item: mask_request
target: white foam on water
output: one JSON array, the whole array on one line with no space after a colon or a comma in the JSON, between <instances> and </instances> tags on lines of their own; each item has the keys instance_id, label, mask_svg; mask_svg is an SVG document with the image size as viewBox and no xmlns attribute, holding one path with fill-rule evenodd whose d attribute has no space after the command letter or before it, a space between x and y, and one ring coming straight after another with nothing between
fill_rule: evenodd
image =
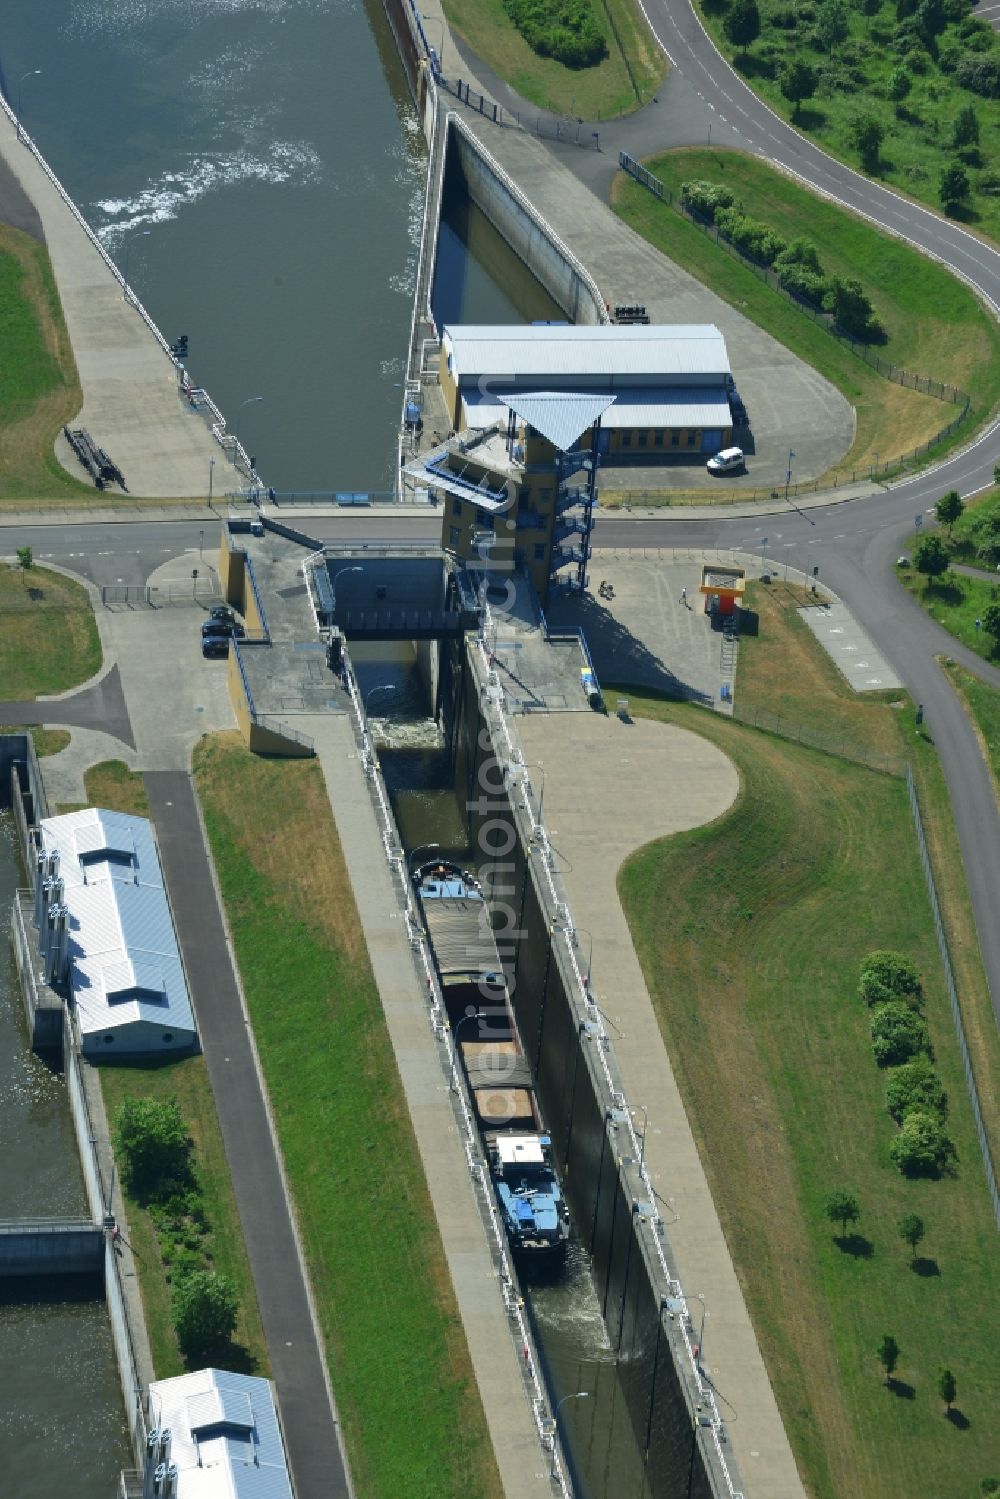
<instances>
[{"instance_id":1,"label":"white foam on water","mask_svg":"<svg viewBox=\"0 0 1000 1499\"><path fill-rule=\"evenodd\" d=\"M299 185L318 181L321 171L321 161L315 149L306 143L278 141L270 145L265 152L239 151L214 155L200 152L194 155L182 170L163 172L159 178L130 197L99 200L94 206L103 221L96 232L107 247L117 245L124 235L136 228L177 218L182 210L217 190L244 182L280 184L292 181Z\"/></svg>"},{"instance_id":2,"label":"white foam on water","mask_svg":"<svg viewBox=\"0 0 1000 1499\"><path fill-rule=\"evenodd\" d=\"M118 40L125 34L164 20L194 26L216 17L228 18L245 14L282 19L290 11L320 12L329 9L324 0L75 0L67 19L67 30L76 35L113 34Z\"/></svg>"}]
</instances>

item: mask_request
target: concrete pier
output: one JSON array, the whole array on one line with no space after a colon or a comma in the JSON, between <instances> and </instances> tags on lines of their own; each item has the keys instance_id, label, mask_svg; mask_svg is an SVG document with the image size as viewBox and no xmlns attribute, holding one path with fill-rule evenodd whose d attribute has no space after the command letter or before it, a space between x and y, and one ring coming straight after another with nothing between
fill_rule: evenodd
<instances>
[{"instance_id":1,"label":"concrete pier","mask_svg":"<svg viewBox=\"0 0 1000 1499\"><path fill-rule=\"evenodd\" d=\"M105 1233L102 1227L85 1220L54 1220L0 1222L0 1278L68 1275L84 1275L103 1276L105 1260Z\"/></svg>"}]
</instances>

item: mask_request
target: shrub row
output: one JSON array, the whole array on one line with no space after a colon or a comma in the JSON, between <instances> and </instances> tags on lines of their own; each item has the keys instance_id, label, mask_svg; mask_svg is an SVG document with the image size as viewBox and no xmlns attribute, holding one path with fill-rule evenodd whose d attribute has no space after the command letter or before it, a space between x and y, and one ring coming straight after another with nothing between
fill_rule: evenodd
<instances>
[{"instance_id":1,"label":"shrub row","mask_svg":"<svg viewBox=\"0 0 1000 1499\"><path fill-rule=\"evenodd\" d=\"M784 289L830 314L839 330L849 337L868 342L884 342L885 333L859 281L826 276L815 246L801 237L788 242L769 226L747 215L728 187L713 182L690 180L681 185L681 201L690 212L714 224L721 235L756 262L773 269Z\"/></svg>"},{"instance_id":2,"label":"shrub row","mask_svg":"<svg viewBox=\"0 0 1000 1499\"><path fill-rule=\"evenodd\" d=\"M910 960L897 953L883 950L870 953L861 964L858 995L871 1010L870 1029L874 1058L880 1067L891 1069L886 1086L886 1108L900 1130L890 1146L890 1155L897 1168L906 1176L937 1176L955 1164L956 1149L945 1128L948 1099L931 1061L931 1046L926 1024L920 1012L922 992L918 971Z\"/></svg>"},{"instance_id":3,"label":"shrub row","mask_svg":"<svg viewBox=\"0 0 1000 1499\"><path fill-rule=\"evenodd\" d=\"M504 6L511 20L534 51L540 55L551 57L571 68L582 68L595 65L608 55L607 40L597 20L591 0L504 0Z\"/></svg>"},{"instance_id":4,"label":"shrub row","mask_svg":"<svg viewBox=\"0 0 1000 1499\"><path fill-rule=\"evenodd\" d=\"M126 1189L147 1210L156 1233L159 1252L172 1293L174 1326L182 1353L190 1367L223 1350L233 1335L238 1317L238 1295L230 1279L214 1272L206 1240L211 1227L193 1157L193 1145L176 1102L131 1096L124 1099L115 1114L114 1146Z\"/></svg>"}]
</instances>

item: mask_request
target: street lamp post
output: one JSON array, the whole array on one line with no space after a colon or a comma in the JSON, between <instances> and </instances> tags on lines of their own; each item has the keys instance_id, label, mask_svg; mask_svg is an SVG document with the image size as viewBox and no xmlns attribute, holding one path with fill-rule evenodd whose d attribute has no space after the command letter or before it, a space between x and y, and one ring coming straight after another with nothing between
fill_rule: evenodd
<instances>
[{"instance_id":1,"label":"street lamp post","mask_svg":"<svg viewBox=\"0 0 1000 1499\"><path fill-rule=\"evenodd\" d=\"M364 698L364 708L366 720L368 716L368 705L372 697L379 692L387 692L392 693L397 691L396 684L379 684L369 689Z\"/></svg>"},{"instance_id":2,"label":"street lamp post","mask_svg":"<svg viewBox=\"0 0 1000 1499\"><path fill-rule=\"evenodd\" d=\"M545 771L543 765L537 764L525 764L522 768L526 771L533 770L537 770L541 773L542 781L541 789L538 799L538 821L541 825L542 817L545 783Z\"/></svg>"},{"instance_id":3,"label":"street lamp post","mask_svg":"<svg viewBox=\"0 0 1000 1499\"><path fill-rule=\"evenodd\" d=\"M147 229L141 231L127 239L125 248L123 298L126 302L129 298L129 256L131 243L136 239L140 237L149 237L152 231Z\"/></svg>"},{"instance_id":4,"label":"street lamp post","mask_svg":"<svg viewBox=\"0 0 1000 1499\"><path fill-rule=\"evenodd\" d=\"M338 570L334 575L332 582L332 601L334 618L332 623L336 624L336 595L337 583L340 577L349 574L359 574L363 572L363 568L358 565L344 567Z\"/></svg>"},{"instance_id":5,"label":"street lamp post","mask_svg":"<svg viewBox=\"0 0 1000 1499\"><path fill-rule=\"evenodd\" d=\"M697 1293L696 1298L701 1302L702 1310L698 1335L698 1362L703 1364L703 1342L706 1313L706 1306L704 1294Z\"/></svg>"},{"instance_id":6,"label":"street lamp post","mask_svg":"<svg viewBox=\"0 0 1000 1499\"><path fill-rule=\"evenodd\" d=\"M22 75L18 83L16 123L16 138L19 143L22 137L21 120L21 91L23 83L28 77L37 76L41 74L42 70L37 68L29 70Z\"/></svg>"},{"instance_id":7,"label":"street lamp post","mask_svg":"<svg viewBox=\"0 0 1000 1499\"><path fill-rule=\"evenodd\" d=\"M788 500L788 496L792 475L792 461L796 455L794 451L790 449L788 455L788 461L786 471L785 492L784 496L786 505Z\"/></svg>"},{"instance_id":8,"label":"street lamp post","mask_svg":"<svg viewBox=\"0 0 1000 1499\"><path fill-rule=\"evenodd\" d=\"M214 470L216 459L212 456L209 461L209 476L208 499L209 507L212 503L214 476Z\"/></svg>"},{"instance_id":9,"label":"street lamp post","mask_svg":"<svg viewBox=\"0 0 1000 1499\"><path fill-rule=\"evenodd\" d=\"M236 426L234 436L235 440L234 443L233 460L234 466L238 466L238 460L240 448L239 437L243 411L248 405L258 403L264 399L264 395L257 395L246 399L241 403L238 409Z\"/></svg>"},{"instance_id":10,"label":"street lamp post","mask_svg":"<svg viewBox=\"0 0 1000 1499\"><path fill-rule=\"evenodd\" d=\"M459 1019L454 1028L452 1036L452 1066L449 1087L452 1092L457 1092L458 1044L458 1039L462 1026L473 1020L477 1021L481 1018L477 1009L470 1009Z\"/></svg>"},{"instance_id":11,"label":"street lamp post","mask_svg":"<svg viewBox=\"0 0 1000 1499\"><path fill-rule=\"evenodd\" d=\"M574 945L578 947L578 935L581 934L588 938L588 956L585 986L589 994L591 985L593 946L593 934L587 929L574 925L572 929Z\"/></svg>"},{"instance_id":12,"label":"street lamp post","mask_svg":"<svg viewBox=\"0 0 1000 1499\"><path fill-rule=\"evenodd\" d=\"M560 1399L555 1407L553 1419L553 1437L552 1456L550 1468L550 1479L555 1478L555 1468L559 1431L559 1414L563 1405L570 1400L579 1400L590 1398L590 1392L580 1391L568 1394Z\"/></svg>"},{"instance_id":13,"label":"street lamp post","mask_svg":"<svg viewBox=\"0 0 1000 1499\"><path fill-rule=\"evenodd\" d=\"M640 1150L639 1163L640 1171L644 1170L644 1159L645 1145L648 1126L648 1108L644 1105L637 1105L632 1110L632 1115L640 1111L643 1113L643 1127L640 1142Z\"/></svg>"}]
</instances>

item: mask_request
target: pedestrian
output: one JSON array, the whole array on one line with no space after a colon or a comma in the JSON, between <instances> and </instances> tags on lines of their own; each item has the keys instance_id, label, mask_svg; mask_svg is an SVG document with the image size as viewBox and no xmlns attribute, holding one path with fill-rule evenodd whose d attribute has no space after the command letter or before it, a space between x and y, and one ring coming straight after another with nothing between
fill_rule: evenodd
<instances>
[{"instance_id":1,"label":"pedestrian","mask_svg":"<svg viewBox=\"0 0 1000 1499\"><path fill-rule=\"evenodd\" d=\"M686 587L682 587L681 596L681 601L686 607L687 603L687 592Z\"/></svg>"}]
</instances>

